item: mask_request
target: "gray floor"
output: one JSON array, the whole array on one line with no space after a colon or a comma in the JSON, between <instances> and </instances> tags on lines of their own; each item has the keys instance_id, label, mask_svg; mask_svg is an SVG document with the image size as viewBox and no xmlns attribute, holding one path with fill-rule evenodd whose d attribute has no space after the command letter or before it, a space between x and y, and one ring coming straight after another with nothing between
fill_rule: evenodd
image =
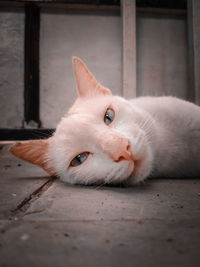
<instances>
[{"instance_id":1,"label":"gray floor","mask_svg":"<svg viewBox=\"0 0 200 267\"><path fill-rule=\"evenodd\" d=\"M0 165L1 169L0 184L0 266L14 266L19 267L30 266L55 267L68 266L102 266L106 267L145 266L189 266L200 266L200 179L193 180L189 179L154 179L147 181L144 185L130 188L104 187L86 187L66 185L55 179L50 178L40 169L13 157L8 151L9 145L0 144Z\"/></svg>"}]
</instances>

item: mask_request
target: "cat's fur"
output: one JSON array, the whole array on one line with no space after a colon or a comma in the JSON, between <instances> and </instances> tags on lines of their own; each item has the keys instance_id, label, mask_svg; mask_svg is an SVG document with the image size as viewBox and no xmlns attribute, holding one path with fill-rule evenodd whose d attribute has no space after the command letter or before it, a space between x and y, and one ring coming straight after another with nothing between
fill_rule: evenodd
<instances>
[{"instance_id":1,"label":"cat's fur","mask_svg":"<svg viewBox=\"0 0 200 267\"><path fill-rule=\"evenodd\" d=\"M29 141L18 143L11 148L11 152L15 155L34 164L38 165L45 169L49 174L57 175L64 181L71 183L93 184L94 183L116 183L125 181L127 183L133 184L143 180L151 175L155 177L192 177L200 175L200 107L192 103L173 97L142 97L131 100L127 100L118 96L113 96L110 90L99 84L80 59L74 57L73 62L78 92L78 97L74 104L58 125L55 134L48 139L44 140ZM70 166L70 163L75 156L85 151L90 153L86 161L76 167ZM114 109L115 117L112 123L109 125L104 124L104 116L108 107Z\"/></svg>"}]
</instances>

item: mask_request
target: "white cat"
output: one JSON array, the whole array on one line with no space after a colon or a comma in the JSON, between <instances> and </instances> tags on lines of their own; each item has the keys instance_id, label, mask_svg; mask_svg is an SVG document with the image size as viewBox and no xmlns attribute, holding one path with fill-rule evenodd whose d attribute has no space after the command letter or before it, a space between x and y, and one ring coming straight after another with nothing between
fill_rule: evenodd
<instances>
[{"instance_id":1,"label":"white cat","mask_svg":"<svg viewBox=\"0 0 200 267\"><path fill-rule=\"evenodd\" d=\"M72 184L79 183L84 184L125 182L131 184L137 183L150 176L159 177L192 177L200 175L200 108L192 103L172 97L143 97L127 100L118 96L113 96L110 90L100 85L79 58L74 58L73 63L78 92L78 98L68 112L61 120L53 136L48 139L22 142L16 144L11 148L11 152L18 157L44 168L49 174L59 176L62 180Z\"/></svg>"}]
</instances>

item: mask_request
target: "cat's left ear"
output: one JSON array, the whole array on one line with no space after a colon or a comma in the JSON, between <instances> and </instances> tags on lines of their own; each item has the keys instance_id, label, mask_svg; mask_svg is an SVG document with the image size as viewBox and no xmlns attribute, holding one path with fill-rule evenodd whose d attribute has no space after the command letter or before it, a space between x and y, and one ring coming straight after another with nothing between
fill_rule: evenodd
<instances>
[{"instance_id":1,"label":"cat's left ear","mask_svg":"<svg viewBox=\"0 0 200 267\"><path fill-rule=\"evenodd\" d=\"M77 88L79 97L86 97L96 95L100 95L98 94L105 95L112 95L111 91L107 88L103 87L95 78L93 74L89 71L85 64L78 58L77 57L73 57L73 63L74 73L76 81Z\"/></svg>"},{"instance_id":2,"label":"cat's left ear","mask_svg":"<svg viewBox=\"0 0 200 267\"><path fill-rule=\"evenodd\" d=\"M49 140L47 139L41 140L36 140L20 142L17 143L10 148L11 153L17 157L18 157L28 162L36 165L44 169L47 173L51 175L55 175L55 171L48 164L48 156Z\"/></svg>"}]
</instances>

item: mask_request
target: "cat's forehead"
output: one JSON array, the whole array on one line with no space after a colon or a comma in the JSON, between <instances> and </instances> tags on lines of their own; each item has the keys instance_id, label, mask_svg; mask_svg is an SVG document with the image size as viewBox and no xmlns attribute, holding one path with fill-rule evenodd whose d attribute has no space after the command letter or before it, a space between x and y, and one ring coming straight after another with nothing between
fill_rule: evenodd
<instances>
[{"instance_id":1,"label":"cat's forehead","mask_svg":"<svg viewBox=\"0 0 200 267\"><path fill-rule=\"evenodd\" d=\"M66 160L73 158L77 154L79 154L84 151L90 151L95 145L99 141L97 141L104 126L103 120L99 119L95 119L95 114L81 113L75 113L63 118L57 127L56 132L54 136L54 140L56 145L59 150L64 152Z\"/></svg>"},{"instance_id":2,"label":"cat's forehead","mask_svg":"<svg viewBox=\"0 0 200 267\"><path fill-rule=\"evenodd\" d=\"M68 115L73 114L83 114L81 113L90 114L97 114L105 110L106 106L107 107L114 102L115 102L115 97L113 96L98 96L100 97L86 98L78 98L70 109L68 113Z\"/></svg>"},{"instance_id":3,"label":"cat's forehead","mask_svg":"<svg viewBox=\"0 0 200 267\"><path fill-rule=\"evenodd\" d=\"M91 102L85 102L81 105L77 103L69 110L69 111L61 120L57 127L57 131L56 132L64 137L73 139L77 139L80 135L82 139L85 136L89 137L88 136L93 133L95 128L99 127L101 125L101 121L103 122L104 115L106 111L107 104L105 102L103 105L98 103L98 105Z\"/></svg>"},{"instance_id":4,"label":"cat's forehead","mask_svg":"<svg viewBox=\"0 0 200 267\"><path fill-rule=\"evenodd\" d=\"M63 117L61 121L57 127L57 130L62 131L67 134L73 133L80 130L85 130L90 126L91 128L92 122L96 121L95 120L95 116L94 114L84 113L74 113L70 114L66 115L68 116Z\"/></svg>"},{"instance_id":5,"label":"cat's forehead","mask_svg":"<svg viewBox=\"0 0 200 267\"><path fill-rule=\"evenodd\" d=\"M118 108L117 98L113 96L105 96L103 97L97 97L86 99L77 99L66 115L62 118L56 129L56 135L60 141L68 139L71 144L75 142L80 139L93 139L100 131L105 130L104 116L108 107L114 107L116 113Z\"/></svg>"}]
</instances>

